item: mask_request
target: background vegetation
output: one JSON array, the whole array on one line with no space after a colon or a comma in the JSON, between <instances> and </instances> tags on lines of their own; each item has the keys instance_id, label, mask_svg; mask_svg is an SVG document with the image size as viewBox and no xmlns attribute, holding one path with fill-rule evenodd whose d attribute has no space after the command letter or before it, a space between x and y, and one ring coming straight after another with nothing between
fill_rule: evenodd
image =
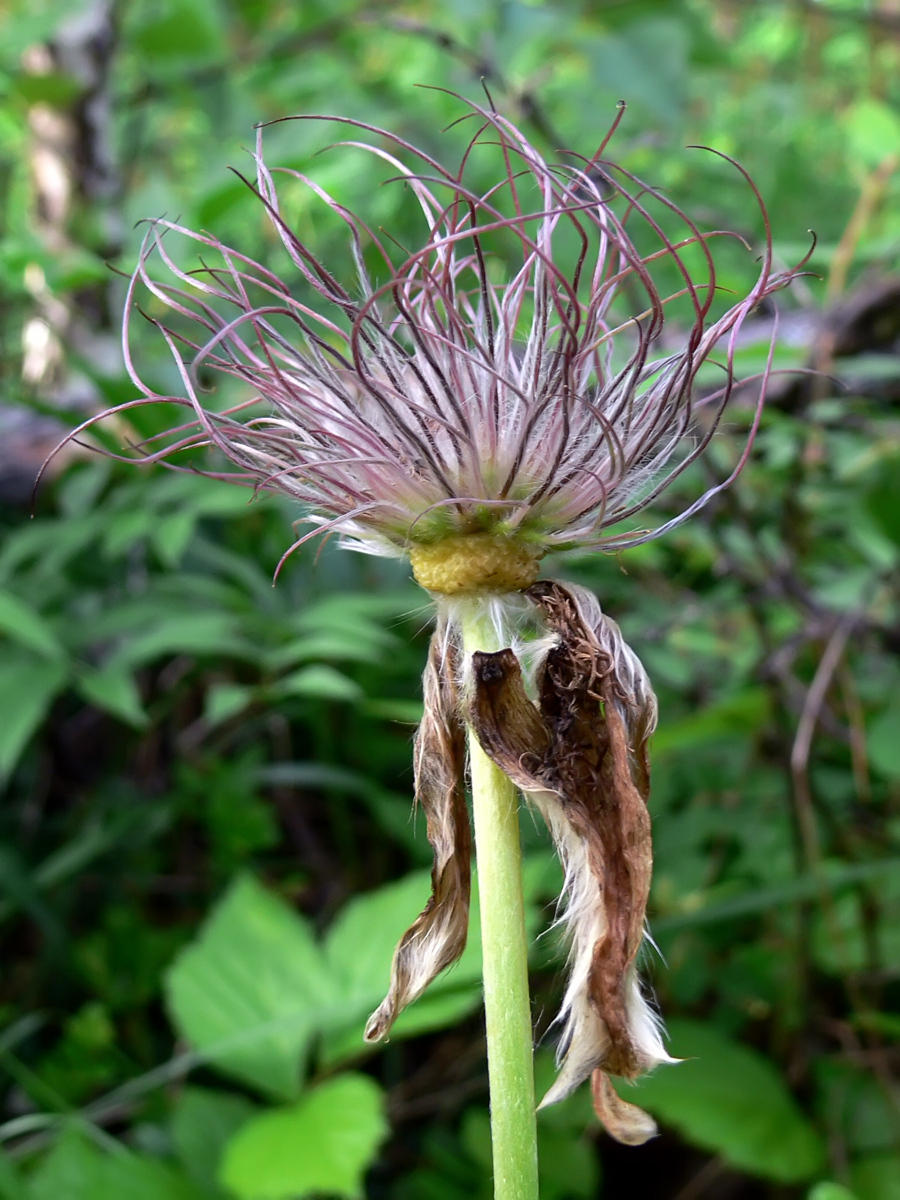
<instances>
[{"instance_id":1,"label":"background vegetation","mask_svg":"<svg viewBox=\"0 0 900 1200\"><path fill-rule=\"evenodd\" d=\"M664 1133L637 1151L600 1138L583 1095L541 1116L542 1189L546 1198L895 1200L900 1194L900 424L900 9L891 2L506 0L392 3L351 0L4 0L0 61L0 488L3 500L0 557L0 844L1 1200L285 1200L317 1194L436 1200L489 1195L490 1178L477 928L464 961L407 1013L386 1049L363 1048L359 1031L385 986L392 945L427 893L427 842L410 814L410 745L427 636L424 603L402 567L308 546L270 586L296 514L284 503L195 477L121 466L76 448L59 459L30 519L30 486L44 451L86 412L133 395L116 342L124 285L108 266L131 270L146 216L172 215L265 260L275 250L257 202L228 166L246 169L254 122L298 112L339 112L386 125L444 158L453 158L455 101L422 82L480 95L480 79L549 154L560 144L592 151L624 96L630 105L612 151L620 163L666 191L704 226L738 229L758 251L762 229L749 192L723 161L684 146L698 141L735 155L749 170L770 206L777 259L796 262L816 231L815 272L781 297L779 366L816 365L825 375L778 377L753 458L738 487L665 542L553 568L595 589L649 668L661 700L652 803L657 861L650 916L662 955L649 969L682 1066L661 1071L638 1089ZM319 155L323 131L292 122L270 131L268 159L304 169L401 241L416 238L412 209L362 156ZM526 819L539 1073L548 1079L561 974L550 922L558 877L539 829ZM343 237L299 191L290 215L326 261L347 261ZM137 330L142 372L163 388L173 372L150 327ZM753 255L723 250L723 282L739 290L754 273ZM748 371L763 359L773 313L763 313L740 354ZM724 476L735 453L727 430L703 470ZM115 431L119 443L155 428L144 416Z\"/></svg>"}]
</instances>

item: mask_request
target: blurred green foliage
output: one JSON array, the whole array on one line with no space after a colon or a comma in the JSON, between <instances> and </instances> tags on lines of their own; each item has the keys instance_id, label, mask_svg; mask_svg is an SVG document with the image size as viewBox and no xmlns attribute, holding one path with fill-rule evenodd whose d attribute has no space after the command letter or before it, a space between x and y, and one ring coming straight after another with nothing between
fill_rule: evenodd
<instances>
[{"instance_id":1,"label":"blurred green foliage","mask_svg":"<svg viewBox=\"0 0 900 1200\"><path fill-rule=\"evenodd\" d=\"M561 144L592 152L624 96L629 104L611 153L707 227L736 229L757 253L763 229L751 193L724 160L684 144L711 145L745 165L769 206L777 259L796 262L817 232L812 271L784 297L781 366L811 361L847 381L778 387L740 485L661 545L548 566L595 589L647 665L661 698L652 805L657 863L650 914L663 957L649 968L683 1065L662 1070L639 1089L665 1131L658 1144L624 1153L598 1137L584 1094L541 1114L542 1193L547 1200L618 1195L893 1200L900 1194L900 695L900 416L900 325L888 304L833 362L793 332L900 269L900 20L891 4L714 0L454 0L448 4L289 0L4 0L0 61L0 370L4 386L0 574L0 918L3 948L1 1200L284 1200L314 1194L444 1200L490 1195L477 921L466 958L406 1014L387 1048L364 1047L360 1028L385 986L393 943L427 893L428 846L409 811L411 742L427 635L427 608L401 566L307 546L270 585L296 515L285 502L198 477L127 467L73 446L58 459L29 519L28 484L62 424L135 394L115 345L125 282L140 248L140 218L167 214L277 266L277 253L254 195L228 168L246 171L254 123L296 113L337 112L387 126L441 158L455 157L457 102L423 83L477 97L483 82L549 154ZM294 121L267 130L268 161L303 170L403 243L418 236L411 200L375 163L352 153L320 154L333 131ZM561 993L560 950L546 929L559 882L538 829L525 820L536 1017L543 1036ZM350 266L343 235L299 187L284 191L291 222L326 262ZM134 331L141 374L163 390L179 386L164 345L149 325ZM739 291L754 274L753 252L720 242L721 284ZM155 433L165 418L141 410L102 435L113 448ZM724 479L736 452L726 429L702 470ZM767 333L741 349L742 370L764 361ZM547 1046L538 1053L539 1084L553 1075ZM696 493L687 477L663 512Z\"/></svg>"}]
</instances>

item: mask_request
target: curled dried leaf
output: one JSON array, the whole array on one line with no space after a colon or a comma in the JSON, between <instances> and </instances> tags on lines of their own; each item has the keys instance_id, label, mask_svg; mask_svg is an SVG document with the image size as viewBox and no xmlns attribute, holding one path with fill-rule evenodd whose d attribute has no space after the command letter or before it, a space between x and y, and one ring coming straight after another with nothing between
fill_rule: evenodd
<instances>
[{"instance_id":1,"label":"curled dried leaf","mask_svg":"<svg viewBox=\"0 0 900 1200\"><path fill-rule=\"evenodd\" d=\"M656 1130L650 1117L617 1098L604 1073L632 1078L667 1058L656 1019L641 993L635 963L642 941L652 864L650 820L646 805L649 780L646 743L655 723L656 703L641 665L589 592L545 580L528 590L558 641L547 653L539 677L537 707L527 697L518 660L511 650L473 656L474 689L469 718L486 752L529 797L544 816L564 863L568 906L564 919L572 939L571 972L560 1019L564 1021L561 1073L543 1103L561 1099L593 1072L596 1113L613 1135L624 1141L646 1140Z\"/></svg>"},{"instance_id":2,"label":"curled dried leaf","mask_svg":"<svg viewBox=\"0 0 900 1200\"><path fill-rule=\"evenodd\" d=\"M419 997L434 977L460 957L467 941L471 875L471 835L464 788L465 734L460 715L456 681L458 675L455 649L440 627L433 636L423 680L424 714L416 736L414 757L416 797L426 815L428 838L433 848L432 893L423 911L401 939L394 954L388 995L369 1020L365 1033L366 1041L384 1039L402 1009Z\"/></svg>"}]
</instances>

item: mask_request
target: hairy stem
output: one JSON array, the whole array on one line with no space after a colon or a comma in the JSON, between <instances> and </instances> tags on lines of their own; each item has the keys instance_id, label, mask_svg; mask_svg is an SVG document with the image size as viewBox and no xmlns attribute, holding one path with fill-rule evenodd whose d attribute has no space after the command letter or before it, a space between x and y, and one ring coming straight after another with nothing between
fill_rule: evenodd
<instances>
[{"instance_id":1,"label":"hairy stem","mask_svg":"<svg viewBox=\"0 0 900 1200\"><path fill-rule=\"evenodd\" d=\"M487 757L470 726L469 749L483 949L483 968L489 1076L495 1200L538 1200L538 1178L531 1011L529 989L517 789L508 777ZM463 619L463 648L467 661L476 650L491 652L501 648L492 623L474 607Z\"/></svg>"}]
</instances>

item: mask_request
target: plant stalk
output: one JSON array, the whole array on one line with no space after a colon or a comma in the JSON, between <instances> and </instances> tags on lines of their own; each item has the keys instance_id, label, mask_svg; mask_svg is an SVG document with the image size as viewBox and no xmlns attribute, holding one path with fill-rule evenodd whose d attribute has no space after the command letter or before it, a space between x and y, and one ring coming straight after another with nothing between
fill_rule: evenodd
<instances>
[{"instance_id":1,"label":"plant stalk","mask_svg":"<svg viewBox=\"0 0 900 1200\"><path fill-rule=\"evenodd\" d=\"M481 921L495 1200L539 1200L532 1030L517 789L510 779L487 757L470 725L468 732L470 769ZM477 650L491 652L501 649L492 622L473 608L463 621L463 650L467 660Z\"/></svg>"}]
</instances>

